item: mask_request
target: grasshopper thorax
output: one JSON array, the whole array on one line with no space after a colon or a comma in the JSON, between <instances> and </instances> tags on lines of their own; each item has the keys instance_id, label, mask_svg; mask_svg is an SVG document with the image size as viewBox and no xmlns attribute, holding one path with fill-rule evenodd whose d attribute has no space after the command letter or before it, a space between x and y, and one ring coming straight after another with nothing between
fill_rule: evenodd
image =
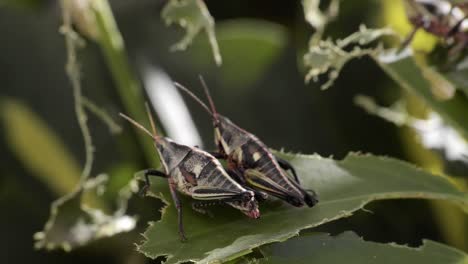
<instances>
[{"instance_id":1,"label":"grasshopper thorax","mask_svg":"<svg viewBox=\"0 0 468 264\"><path fill-rule=\"evenodd\" d=\"M166 137L162 137L155 140L155 145L158 152L161 158L162 163L168 173L178 166L188 153L191 152L191 148L187 146L175 142L171 139Z\"/></svg>"},{"instance_id":2,"label":"grasshopper thorax","mask_svg":"<svg viewBox=\"0 0 468 264\"><path fill-rule=\"evenodd\" d=\"M237 148L241 146L246 143L249 139L247 132L236 125L230 120L222 115L216 114L214 119L215 137L215 143L225 154L229 155Z\"/></svg>"}]
</instances>

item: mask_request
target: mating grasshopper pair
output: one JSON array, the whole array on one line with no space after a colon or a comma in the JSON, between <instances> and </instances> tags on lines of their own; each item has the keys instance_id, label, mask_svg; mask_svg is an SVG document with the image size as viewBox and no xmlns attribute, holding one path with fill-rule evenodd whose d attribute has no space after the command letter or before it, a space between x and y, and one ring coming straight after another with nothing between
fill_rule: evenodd
<instances>
[{"instance_id":1,"label":"mating grasshopper pair","mask_svg":"<svg viewBox=\"0 0 468 264\"><path fill-rule=\"evenodd\" d=\"M255 136L233 124L229 119L217 113L207 87L202 78L201 81L210 104L211 110L203 102L185 87L177 83L175 85L194 99L212 116L215 132L215 141L218 148L218 152L209 153L200 149L179 144L169 139L157 135L154 123L149 110L147 109L153 133L122 113L123 117L152 137L161 160L165 172L150 169L145 171L145 184L141 191L144 195L150 184L149 176L157 176L167 178L171 194L178 212L179 233L182 240L186 239L183 227L181 205L177 195L176 190L191 197L197 201L192 204L193 209L200 212L205 212L204 207L214 204L227 204L239 210L251 218L258 218L260 214L257 200L266 200L269 194L285 201L297 207L306 205L312 207L318 202L316 193L311 190L304 190L301 186L299 180L293 167L286 161L274 156L268 148ZM228 168L224 169L217 158L228 160ZM291 178L284 170L290 170L292 174Z\"/></svg>"}]
</instances>

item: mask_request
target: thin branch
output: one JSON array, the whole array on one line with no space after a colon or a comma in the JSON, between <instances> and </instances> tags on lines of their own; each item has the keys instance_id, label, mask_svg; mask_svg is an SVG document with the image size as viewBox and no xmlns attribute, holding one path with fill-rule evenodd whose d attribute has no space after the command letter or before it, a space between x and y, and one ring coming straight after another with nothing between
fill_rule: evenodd
<instances>
[{"instance_id":1,"label":"thin branch","mask_svg":"<svg viewBox=\"0 0 468 264\"><path fill-rule=\"evenodd\" d=\"M82 87L80 81L80 73L79 64L77 58L77 48L82 44L81 39L77 33L72 29L72 20L70 11L69 0L62 0L61 3L63 19L63 24L60 30L60 32L64 35L67 55L66 71L72 85L73 90L74 104L75 112L83 138L85 147L85 162L81 176L81 184L90 176L94 158L94 148L89 128L87 125L87 116L84 110L83 105Z\"/></svg>"},{"instance_id":2,"label":"thin branch","mask_svg":"<svg viewBox=\"0 0 468 264\"><path fill-rule=\"evenodd\" d=\"M106 111L98 106L86 97L82 97L82 102L84 107L85 107L92 113L100 119L104 123L108 126L109 131L114 134L121 133L122 129L111 117Z\"/></svg>"}]
</instances>

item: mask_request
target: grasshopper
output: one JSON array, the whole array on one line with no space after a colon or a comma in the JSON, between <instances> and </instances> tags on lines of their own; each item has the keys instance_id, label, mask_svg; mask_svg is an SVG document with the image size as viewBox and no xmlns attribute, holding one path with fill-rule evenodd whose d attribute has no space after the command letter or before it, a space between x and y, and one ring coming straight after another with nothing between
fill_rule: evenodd
<instances>
[{"instance_id":1,"label":"grasshopper","mask_svg":"<svg viewBox=\"0 0 468 264\"><path fill-rule=\"evenodd\" d=\"M154 121L147 106L147 110L153 133L149 132L146 128L129 117L121 113L119 114L132 124L147 134L154 140L154 144L159 155L164 171L150 169L144 170L145 184L140 191L143 196L150 185L149 176L165 177L168 181L170 192L175 204L178 214L179 235L182 241L186 240L182 219L182 209L176 190L198 201L192 203L192 208L198 212L205 213L204 207L216 204L227 204L239 210L251 218L259 218L260 214L254 192L246 189L230 177L216 158L209 153L195 147L191 147L177 143L166 137L158 136L155 128Z\"/></svg>"},{"instance_id":2,"label":"grasshopper","mask_svg":"<svg viewBox=\"0 0 468 264\"><path fill-rule=\"evenodd\" d=\"M468 7L468 1L456 3L452 3L446 0L405 0L409 21L413 24L414 28L413 29L403 43L400 50L406 47L411 41L418 29L423 29L427 32L439 37L441 37L448 42L452 42L453 46L449 51L452 55L457 54L468 46L468 21L466 11Z\"/></svg>"},{"instance_id":3,"label":"grasshopper","mask_svg":"<svg viewBox=\"0 0 468 264\"><path fill-rule=\"evenodd\" d=\"M299 207L306 205L310 207L314 206L318 201L316 193L311 190L306 191L301 186L294 167L285 160L274 156L267 146L254 135L239 127L227 118L219 114L216 109L207 87L202 77L200 79L209 102L210 108L199 98L181 84L175 83L176 86L186 93L202 106L212 117L215 133L215 143L218 148L218 152L212 153L215 157L227 160L231 174L241 184L277 197L289 203L294 206ZM293 178L288 174L284 170L290 170Z\"/></svg>"}]
</instances>

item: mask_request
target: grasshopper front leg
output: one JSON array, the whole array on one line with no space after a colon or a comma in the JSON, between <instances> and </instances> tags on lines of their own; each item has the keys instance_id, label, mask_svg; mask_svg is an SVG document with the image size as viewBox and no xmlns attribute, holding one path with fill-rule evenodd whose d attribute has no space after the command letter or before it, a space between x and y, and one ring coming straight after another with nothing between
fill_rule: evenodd
<instances>
[{"instance_id":1,"label":"grasshopper front leg","mask_svg":"<svg viewBox=\"0 0 468 264\"><path fill-rule=\"evenodd\" d=\"M145 182L144 186L140 189L139 194L140 196L144 196L146 194L147 190L150 186L149 176L159 177L168 178L168 176L164 173L160 171L152 169L148 169L144 171Z\"/></svg>"},{"instance_id":2,"label":"grasshopper front leg","mask_svg":"<svg viewBox=\"0 0 468 264\"><path fill-rule=\"evenodd\" d=\"M175 204L176 209L178 213L178 219L179 233L181 241L183 242L187 240L184 229L183 225L182 216L182 207L179 199L176 192L176 184L173 180L172 178L168 178L169 187L171 195Z\"/></svg>"},{"instance_id":3,"label":"grasshopper front leg","mask_svg":"<svg viewBox=\"0 0 468 264\"><path fill-rule=\"evenodd\" d=\"M160 177L162 177L168 179L169 186L170 192L174 202L176 209L178 213L178 217L179 233L181 241L186 241L187 239L186 238L182 220L182 213L180 200L177 195L176 190L176 185L172 179L166 174L160 171L152 169L147 169L144 173L145 180L145 184L142 188L139 193L143 196L145 193L146 195L147 190L150 186L149 176Z\"/></svg>"}]
</instances>

